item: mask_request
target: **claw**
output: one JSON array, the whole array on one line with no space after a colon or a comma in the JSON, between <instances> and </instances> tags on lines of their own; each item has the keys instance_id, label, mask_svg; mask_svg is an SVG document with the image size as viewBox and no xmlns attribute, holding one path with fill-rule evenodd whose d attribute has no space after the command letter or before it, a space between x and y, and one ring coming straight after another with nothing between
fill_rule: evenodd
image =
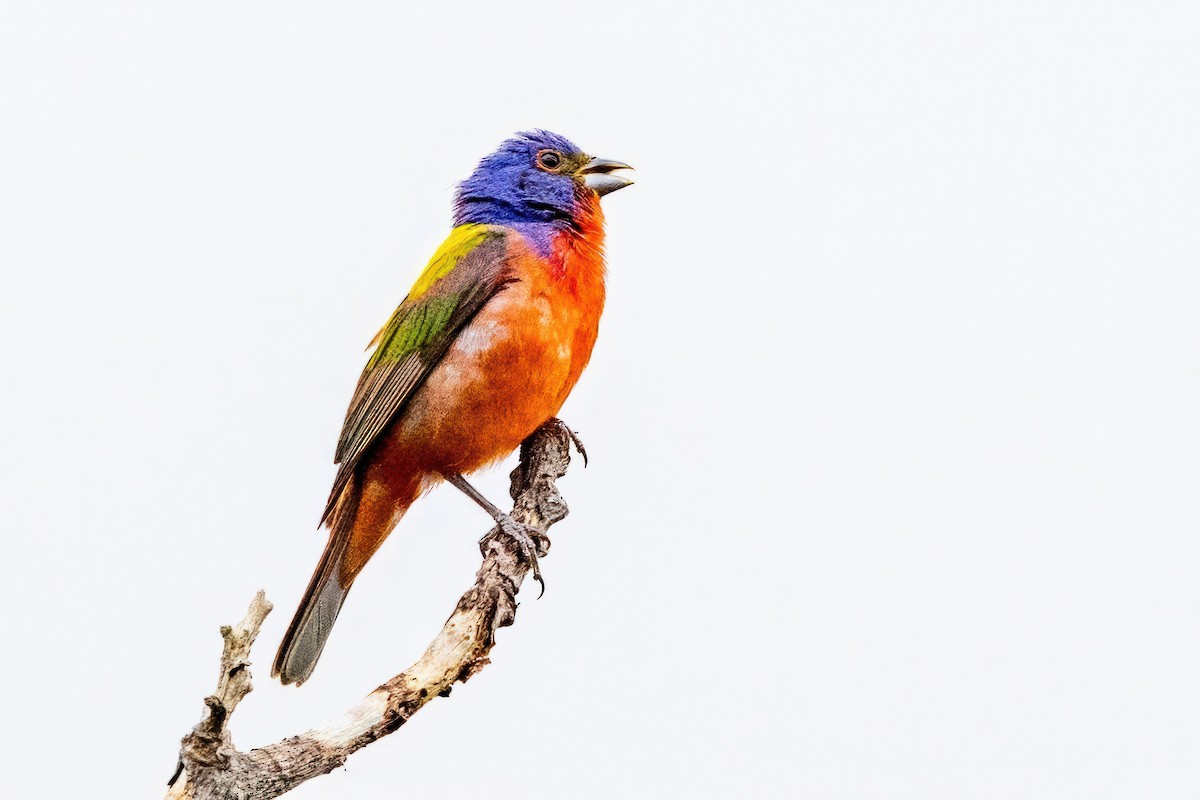
<instances>
[{"instance_id":1,"label":"claw","mask_svg":"<svg viewBox=\"0 0 1200 800\"><path fill-rule=\"evenodd\" d=\"M536 561L536 556L534 556L534 563L532 577L539 583L539 593L536 599L541 599L545 591L545 584Z\"/></svg>"},{"instance_id":2,"label":"claw","mask_svg":"<svg viewBox=\"0 0 1200 800\"><path fill-rule=\"evenodd\" d=\"M567 424L560 419L554 418L553 420L569 437L577 450L583 459L583 464L585 468L588 466L588 455L581 439L576 432L571 429Z\"/></svg>"},{"instance_id":3,"label":"claw","mask_svg":"<svg viewBox=\"0 0 1200 800\"><path fill-rule=\"evenodd\" d=\"M585 469L588 465L588 454L579 436L574 431L569 428L566 428L567 432L583 460L583 465Z\"/></svg>"},{"instance_id":4,"label":"claw","mask_svg":"<svg viewBox=\"0 0 1200 800\"><path fill-rule=\"evenodd\" d=\"M502 533L506 534L520 545L529 560L532 576L538 583L540 588L538 598L543 597L545 590L545 583L543 579L538 558L539 550L539 545L535 538L536 532L532 535L529 529L506 514L502 514L496 521Z\"/></svg>"}]
</instances>

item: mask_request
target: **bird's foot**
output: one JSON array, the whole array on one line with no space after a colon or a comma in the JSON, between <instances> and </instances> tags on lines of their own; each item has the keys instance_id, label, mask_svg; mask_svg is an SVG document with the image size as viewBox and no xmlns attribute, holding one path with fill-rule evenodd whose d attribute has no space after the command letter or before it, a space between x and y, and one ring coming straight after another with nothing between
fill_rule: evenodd
<instances>
[{"instance_id":1,"label":"bird's foot","mask_svg":"<svg viewBox=\"0 0 1200 800\"><path fill-rule=\"evenodd\" d=\"M539 598L544 594L545 584L540 569L538 558L547 554L549 543L548 538L538 531L516 521L506 514L499 514L495 518L500 532L508 536L518 543L530 563L533 578L537 581L540 587ZM484 537L484 542L493 535L494 531Z\"/></svg>"},{"instance_id":2,"label":"bird's foot","mask_svg":"<svg viewBox=\"0 0 1200 800\"><path fill-rule=\"evenodd\" d=\"M562 420L558 418L551 418L550 423L557 426L566 433L583 459L585 469L588 464L588 457L587 452L579 435L573 430Z\"/></svg>"}]
</instances>

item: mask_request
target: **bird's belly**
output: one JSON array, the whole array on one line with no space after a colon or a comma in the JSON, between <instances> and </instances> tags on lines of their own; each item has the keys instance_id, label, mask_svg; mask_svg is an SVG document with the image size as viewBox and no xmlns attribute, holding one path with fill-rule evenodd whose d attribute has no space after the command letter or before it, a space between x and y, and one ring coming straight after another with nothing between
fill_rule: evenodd
<instances>
[{"instance_id":1,"label":"bird's belly","mask_svg":"<svg viewBox=\"0 0 1200 800\"><path fill-rule=\"evenodd\" d=\"M458 336L446 355L414 395L392 433L392 444L430 472L470 472L513 451L537 426L558 412L581 372L579 339L581 314L519 283L497 296ZM590 342L586 333L582 336L590 353Z\"/></svg>"}]
</instances>

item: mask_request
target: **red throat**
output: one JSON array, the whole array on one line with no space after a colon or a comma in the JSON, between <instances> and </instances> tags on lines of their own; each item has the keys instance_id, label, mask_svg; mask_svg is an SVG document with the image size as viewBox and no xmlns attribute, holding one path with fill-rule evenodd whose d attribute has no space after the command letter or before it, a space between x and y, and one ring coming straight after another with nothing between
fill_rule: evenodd
<instances>
[{"instance_id":1,"label":"red throat","mask_svg":"<svg viewBox=\"0 0 1200 800\"><path fill-rule=\"evenodd\" d=\"M556 236L553 241L549 258L554 277L565 284L564 288L581 304L602 306L604 301L605 264L604 259L604 218L598 197L588 189L578 195L576 209L572 219L572 228Z\"/></svg>"}]
</instances>

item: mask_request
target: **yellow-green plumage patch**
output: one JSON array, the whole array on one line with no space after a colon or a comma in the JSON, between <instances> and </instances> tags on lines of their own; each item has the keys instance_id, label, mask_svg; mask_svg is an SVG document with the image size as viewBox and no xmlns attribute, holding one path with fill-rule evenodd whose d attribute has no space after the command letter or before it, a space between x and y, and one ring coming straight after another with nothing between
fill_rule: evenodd
<instances>
[{"instance_id":1,"label":"yellow-green plumage patch","mask_svg":"<svg viewBox=\"0 0 1200 800\"><path fill-rule=\"evenodd\" d=\"M395 335L386 340L378 353L384 357L399 357L420 347L443 330L450 318L457 304L460 294L441 297L430 297L414 308L397 327Z\"/></svg>"},{"instance_id":2,"label":"yellow-green plumage patch","mask_svg":"<svg viewBox=\"0 0 1200 800\"><path fill-rule=\"evenodd\" d=\"M446 240L436 252L412 288L408 296L408 300L415 300L424 294L440 279L449 273L457 265L460 260L485 241L496 238L501 235L488 227L478 224L464 224L454 228Z\"/></svg>"},{"instance_id":3,"label":"yellow-green plumage patch","mask_svg":"<svg viewBox=\"0 0 1200 800\"><path fill-rule=\"evenodd\" d=\"M462 297L462 292L440 292L435 288L441 280L452 272L459 262L483 243L503 235L488 226L476 224L466 224L456 227L435 254L417 280L405 301L376 337L379 346L369 362L368 367L386 360L400 360L435 338L445 329Z\"/></svg>"}]
</instances>

